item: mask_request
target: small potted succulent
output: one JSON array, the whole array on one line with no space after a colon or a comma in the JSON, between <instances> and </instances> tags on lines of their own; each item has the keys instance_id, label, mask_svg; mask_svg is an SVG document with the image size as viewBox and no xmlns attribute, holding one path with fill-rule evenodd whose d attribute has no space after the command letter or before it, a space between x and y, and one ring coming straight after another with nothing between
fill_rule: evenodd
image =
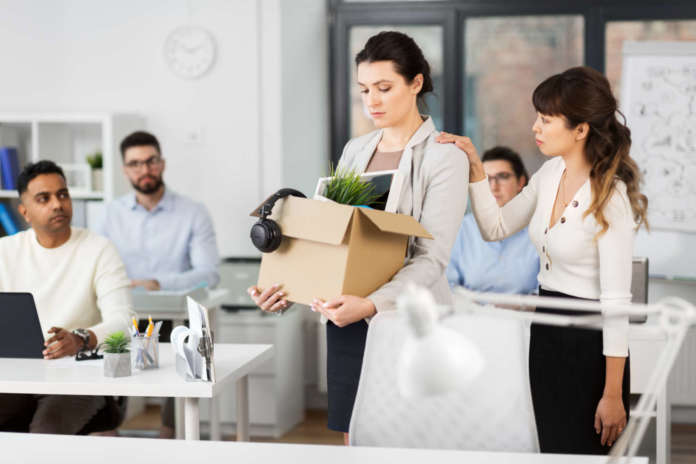
<instances>
[{"instance_id":1,"label":"small potted succulent","mask_svg":"<svg viewBox=\"0 0 696 464\"><path fill-rule=\"evenodd\" d=\"M92 184L92 189L95 191L103 191L103 157L101 151L97 151L94 153L86 157L87 162L90 166L91 170Z\"/></svg>"},{"instance_id":2,"label":"small potted succulent","mask_svg":"<svg viewBox=\"0 0 696 464\"><path fill-rule=\"evenodd\" d=\"M337 203L356 206L369 206L373 204L380 198L380 194L376 193L374 185L361 179L360 174L354 171L344 170L335 170L331 168L331 179L327 184L323 196L328 199Z\"/></svg>"},{"instance_id":3,"label":"small potted succulent","mask_svg":"<svg viewBox=\"0 0 696 464\"><path fill-rule=\"evenodd\" d=\"M123 331L119 331L111 334L103 341L102 345L104 353L104 375L108 377L122 377L131 375L131 364L129 348L130 339L125 335Z\"/></svg>"}]
</instances>

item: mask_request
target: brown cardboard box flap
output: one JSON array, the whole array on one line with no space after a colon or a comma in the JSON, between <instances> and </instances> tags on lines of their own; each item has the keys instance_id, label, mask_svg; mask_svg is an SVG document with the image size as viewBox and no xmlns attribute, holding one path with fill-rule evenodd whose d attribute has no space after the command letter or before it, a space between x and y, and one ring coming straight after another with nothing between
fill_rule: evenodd
<instances>
[{"instance_id":1,"label":"brown cardboard box flap","mask_svg":"<svg viewBox=\"0 0 696 464\"><path fill-rule=\"evenodd\" d=\"M431 239L434 237L414 218L410 216L365 208L357 208L357 210L370 220L378 229L384 232L388 232L403 235L414 236Z\"/></svg>"},{"instance_id":2,"label":"brown cardboard box flap","mask_svg":"<svg viewBox=\"0 0 696 464\"><path fill-rule=\"evenodd\" d=\"M350 206L290 196L276 202L271 217L280 225L283 236L337 245L342 243L351 220L354 208ZM251 216L259 216L261 205L252 212Z\"/></svg>"}]
</instances>

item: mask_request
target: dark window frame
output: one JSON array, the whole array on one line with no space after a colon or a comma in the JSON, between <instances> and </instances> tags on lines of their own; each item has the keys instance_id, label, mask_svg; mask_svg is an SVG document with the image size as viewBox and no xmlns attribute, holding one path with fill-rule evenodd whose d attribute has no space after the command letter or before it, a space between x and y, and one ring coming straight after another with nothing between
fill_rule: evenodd
<instances>
[{"instance_id":1,"label":"dark window frame","mask_svg":"<svg viewBox=\"0 0 696 464\"><path fill-rule=\"evenodd\" d=\"M340 0L328 0L330 20L330 58L331 132L331 161L336 164L341 154L343 147L350 137L350 67L353 59L349 55L349 32L351 27L386 24L397 25L440 25L443 29L443 86L442 95L438 95L443 109L443 130L458 133L464 129L464 89L459 83L463 82L465 74L465 58L464 30L466 18L473 17L545 15L582 15L584 19L584 63L602 72L605 66L605 31L608 22L621 21L678 20L696 20L696 3L692 0L681 0L668 2L653 0L586 0L580 5L559 5L558 0L470 0L424 1L348 2Z\"/></svg>"}]
</instances>

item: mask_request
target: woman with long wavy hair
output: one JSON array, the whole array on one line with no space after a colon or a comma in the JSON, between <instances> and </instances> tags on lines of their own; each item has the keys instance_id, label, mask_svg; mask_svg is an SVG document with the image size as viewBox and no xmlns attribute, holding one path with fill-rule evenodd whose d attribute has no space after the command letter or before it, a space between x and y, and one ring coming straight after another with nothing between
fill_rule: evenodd
<instances>
[{"instance_id":1,"label":"woman with long wavy hair","mask_svg":"<svg viewBox=\"0 0 696 464\"><path fill-rule=\"evenodd\" d=\"M528 225L530 237L540 255L540 295L587 299L621 303L630 301L633 242L636 228L646 223L647 198L639 191L640 173L635 161L628 155L631 143L630 130L617 117L617 104L606 77L589 67L576 67L548 78L535 89L532 98L537 117L532 129L541 152L551 158L532 176L528 185L516 197L501 208L494 199L475 147L467 137L443 134L437 140L442 143L454 143L467 154L470 162L470 196L473 211L482 235L487 241L501 240ZM608 319L602 332L576 328L566 328L532 324L529 357L530 382L541 452L553 453L606 454L625 427L629 413L630 369L628 346L628 318ZM567 314L550 308L536 308L538 312Z\"/></svg>"}]
</instances>

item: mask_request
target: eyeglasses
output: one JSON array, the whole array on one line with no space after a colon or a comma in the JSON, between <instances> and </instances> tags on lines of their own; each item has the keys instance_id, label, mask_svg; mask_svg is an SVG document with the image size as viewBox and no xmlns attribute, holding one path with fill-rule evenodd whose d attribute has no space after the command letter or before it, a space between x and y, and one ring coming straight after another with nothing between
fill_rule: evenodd
<instances>
[{"instance_id":1,"label":"eyeglasses","mask_svg":"<svg viewBox=\"0 0 696 464\"><path fill-rule=\"evenodd\" d=\"M139 169L139 168L147 166L149 168L155 167L160 165L162 161L162 158L158 156L154 156L143 161L135 160L125 163L126 168L133 170Z\"/></svg>"},{"instance_id":2,"label":"eyeglasses","mask_svg":"<svg viewBox=\"0 0 696 464\"><path fill-rule=\"evenodd\" d=\"M498 183L502 183L507 181L511 179L514 175L513 173L509 172L501 172L495 175L489 175L488 178L489 183L493 183L495 181Z\"/></svg>"}]
</instances>

